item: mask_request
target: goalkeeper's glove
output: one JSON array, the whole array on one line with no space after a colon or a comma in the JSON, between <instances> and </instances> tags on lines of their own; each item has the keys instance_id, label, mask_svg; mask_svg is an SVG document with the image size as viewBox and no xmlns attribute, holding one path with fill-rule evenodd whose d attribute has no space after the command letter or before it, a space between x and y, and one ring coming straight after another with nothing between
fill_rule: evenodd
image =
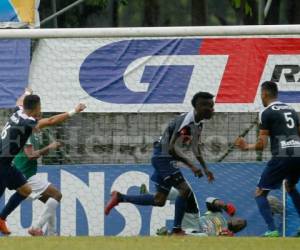
<instances>
[{"instance_id":1,"label":"goalkeeper's glove","mask_svg":"<svg viewBox=\"0 0 300 250\"><path fill-rule=\"evenodd\" d=\"M225 206L224 211L230 216L234 216L235 212L236 212L236 208L235 208L234 204L230 203L227 203Z\"/></svg>"}]
</instances>

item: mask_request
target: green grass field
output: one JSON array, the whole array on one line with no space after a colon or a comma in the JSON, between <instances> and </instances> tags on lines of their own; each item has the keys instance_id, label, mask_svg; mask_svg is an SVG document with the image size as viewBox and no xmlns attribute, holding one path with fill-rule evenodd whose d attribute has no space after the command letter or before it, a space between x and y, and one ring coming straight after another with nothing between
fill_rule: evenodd
<instances>
[{"instance_id":1,"label":"green grass field","mask_svg":"<svg viewBox=\"0 0 300 250\"><path fill-rule=\"evenodd\" d=\"M300 249L300 239L296 238L263 238L247 237L249 238L235 237L231 238L221 237L202 238L198 237L38 237L34 238L30 237L0 237L0 244L2 250L34 250L36 249L47 250L51 249L56 250L75 250L79 249L94 250L116 250L120 249L131 250L139 249L144 250L174 250L178 249L183 250L218 250L216 249L225 250L257 250L262 249L279 250Z\"/></svg>"}]
</instances>

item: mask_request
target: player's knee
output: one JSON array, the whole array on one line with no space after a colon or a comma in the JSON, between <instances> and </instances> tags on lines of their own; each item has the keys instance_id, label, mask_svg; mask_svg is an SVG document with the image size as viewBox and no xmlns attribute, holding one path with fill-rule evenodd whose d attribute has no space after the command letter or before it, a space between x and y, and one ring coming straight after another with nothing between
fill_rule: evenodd
<instances>
[{"instance_id":1,"label":"player's knee","mask_svg":"<svg viewBox=\"0 0 300 250\"><path fill-rule=\"evenodd\" d=\"M62 197L62 193L58 191L55 195L54 199L59 202L61 201Z\"/></svg>"},{"instance_id":2,"label":"player's knee","mask_svg":"<svg viewBox=\"0 0 300 250\"><path fill-rule=\"evenodd\" d=\"M180 183L177 187L176 185L176 189L180 192L179 193L180 196L188 199L192 193L192 192L189 186L186 182L184 182Z\"/></svg>"},{"instance_id":3,"label":"player's knee","mask_svg":"<svg viewBox=\"0 0 300 250\"><path fill-rule=\"evenodd\" d=\"M165 206L166 201L164 200L155 200L155 202L156 206L161 207Z\"/></svg>"},{"instance_id":4,"label":"player's knee","mask_svg":"<svg viewBox=\"0 0 300 250\"><path fill-rule=\"evenodd\" d=\"M163 207L165 205L166 201L166 197L162 195L155 195L154 200L156 206Z\"/></svg>"},{"instance_id":5,"label":"player's knee","mask_svg":"<svg viewBox=\"0 0 300 250\"><path fill-rule=\"evenodd\" d=\"M188 187L186 188L185 188L181 190L180 191L180 195L184 198L188 199L190 196L192 192L190 188Z\"/></svg>"},{"instance_id":6,"label":"player's knee","mask_svg":"<svg viewBox=\"0 0 300 250\"><path fill-rule=\"evenodd\" d=\"M155 203L156 206L161 207L165 206L166 201L167 200L159 197L158 197L154 199Z\"/></svg>"},{"instance_id":7,"label":"player's knee","mask_svg":"<svg viewBox=\"0 0 300 250\"><path fill-rule=\"evenodd\" d=\"M31 186L30 186L27 184L24 185L20 188L17 190L20 194L26 197L28 197L31 193L32 191Z\"/></svg>"}]
</instances>

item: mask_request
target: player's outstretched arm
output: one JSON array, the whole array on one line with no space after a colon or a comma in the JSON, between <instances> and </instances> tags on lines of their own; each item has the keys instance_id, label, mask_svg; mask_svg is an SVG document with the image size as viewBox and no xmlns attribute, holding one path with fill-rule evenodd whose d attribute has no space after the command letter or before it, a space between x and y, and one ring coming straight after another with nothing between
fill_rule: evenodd
<instances>
[{"instance_id":1,"label":"player's outstretched arm","mask_svg":"<svg viewBox=\"0 0 300 250\"><path fill-rule=\"evenodd\" d=\"M77 105L74 110L57 115L52 116L48 118L44 118L39 120L37 125L36 127L37 129L41 129L45 127L52 126L56 125L63 122L75 114L82 112L86 107L86 105L81 103Z\"/></svg>"},{"instance_id":2,"label":"player's outstretched arm","mask_svg":"<svg viewBox=\"0 0 300 250\"><path fill-rule=\"evenodd\" d=\"M213 182L215 178L214 177L213 173L211 172L207 166L207 165L202 155L202 154L199 142L199 137L198 139L193 141L192 144L192 150L197 160L198 160L202 167L205 174L206 175L209 182Z\"/></svg>"},{"instance_id":3,"label":"player's outstretched arm","mask_svg":"<svg viewBox=\"0 0 300 250\"><path fill-rule=\"evenodd\" d=\"M33 160L37 159L42 156L48 154L50 150L54 150L60 147L61 147L62 144L59 142L55 142L57 141L53 142L47 146L39 150L34 150L33 145L28 145L24 147L24 152L29 159L29 160Z\"/></svg>"},{"instance_id":4,"label":"player's outstretched arm","mask_svg":"<svg viewBox=\"0 0 300 250\"><path fill-rule=\"evenodd\" d=\"M213 202L213 206L217 206L216 207L221 209L225 211L229 216L234 216L235 212L236 214L236 209L233 203L226 203L222 200L221 199L217 199Z\"/></svg>"},{"instance_id":5,"label":"player's outstretched arm","mask_svg":"<svg viewBox=\"0 0 300 250\"><path fill-rule=\"evenodd\" d=\"M263 151L266 147L268 142L269 131L260 129L259 131L259 135L256 143L254 144L248 144L244 138L240 137L237 138L235 142L235 145L239 148L244 151L251 150Z\"/></svg>"}]
</instances>

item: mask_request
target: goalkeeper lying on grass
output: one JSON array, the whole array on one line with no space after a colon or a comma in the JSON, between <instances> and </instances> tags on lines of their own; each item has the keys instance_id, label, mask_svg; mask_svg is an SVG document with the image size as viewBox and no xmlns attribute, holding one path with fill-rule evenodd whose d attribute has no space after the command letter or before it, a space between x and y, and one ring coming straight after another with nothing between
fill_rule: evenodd
<instances>
[{"instance_id":1,"label":"goalkeeper lying on grass","mask_svg":"<svg viewBox=\"0 0 300 250\"><path fill-rule=\"evenodd\" d=\"M218 198L210 197L206 199L206 203L207 211L203 216L199 216L199 211L197 202L194 195L191 195L187 205L185 214L183 219L182 226L185 231L186 235L203 236L232 236L246 227L247 221L244 219L236 217L233 217L236 211L235 206L230 203L226 203ZM176 189L172 188L169 194L168 199L174 202L179 192ZM166 227L163 227L157 230L157 235L168 235L169 233ZM140 193L148 193L146 186L143 184L140 189ZM228 219L222 212L226 212L229 216Z\"/></svg>"}]
</instances>

